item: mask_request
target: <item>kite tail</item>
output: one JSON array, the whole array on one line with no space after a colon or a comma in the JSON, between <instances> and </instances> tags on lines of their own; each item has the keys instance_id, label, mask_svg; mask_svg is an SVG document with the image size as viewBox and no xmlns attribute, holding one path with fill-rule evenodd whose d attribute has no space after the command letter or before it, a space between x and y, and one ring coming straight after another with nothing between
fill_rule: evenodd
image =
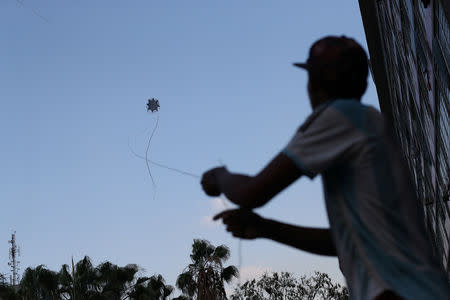
<instances>
[{"instance_id":1,"label":"kite tail","mask_svg":"<svg viewBox=\"0 0 450 300\"><path fill-rule=\"evenodd\" d=\"M154 128L149 138L145 155L145 159L147 167L148 172L150 176L153 186L156 192L156 185L153 177L151 173L150 168L148 157L148 153L150 148L150 144L154 134L158 126L159 120L159 113L157 116L157 120Z\"/></svg>"}]
</instances>

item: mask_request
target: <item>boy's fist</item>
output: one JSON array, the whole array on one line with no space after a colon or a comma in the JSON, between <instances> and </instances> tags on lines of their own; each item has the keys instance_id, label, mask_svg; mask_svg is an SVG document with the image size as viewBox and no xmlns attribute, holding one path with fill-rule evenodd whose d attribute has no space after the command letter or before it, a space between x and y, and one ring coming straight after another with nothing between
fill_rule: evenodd
<instances>
[{"instance_id":1,"label":"boy's fist","mask_svg":"<svg viewBox=\"0 0 450 300\"><path fill-rule=\"evenodd\" d=\"M202 188L207 195L212 196L220 196L222 192L220 189L219 183L217 177L217 172L219 172L225 170L225 168L223 167L217 167L219 168L214 168L204 173L202 177L201 182Z\"/></svg>"}]
</instances>

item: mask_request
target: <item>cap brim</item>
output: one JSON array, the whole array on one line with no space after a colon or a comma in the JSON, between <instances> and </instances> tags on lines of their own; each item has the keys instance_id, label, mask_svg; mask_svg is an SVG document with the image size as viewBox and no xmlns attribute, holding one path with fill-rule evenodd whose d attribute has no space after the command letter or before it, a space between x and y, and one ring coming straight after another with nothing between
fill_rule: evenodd
<instances>
[{"instance_id":1,"label":"cap brim","mask_svg":"<svg viewBox=\"0 0 450 300\"><path fill-rule=\"evenodd\" d=\"M294 66L300 68L308 70L308 64L306 63L293 63Z\"/></svg>"}]
</instances>

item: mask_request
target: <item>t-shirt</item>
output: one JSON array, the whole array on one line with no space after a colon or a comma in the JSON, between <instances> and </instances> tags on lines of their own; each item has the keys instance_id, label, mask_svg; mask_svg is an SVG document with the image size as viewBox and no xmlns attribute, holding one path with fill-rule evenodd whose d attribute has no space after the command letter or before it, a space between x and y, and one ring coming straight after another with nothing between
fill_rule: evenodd
<instances>
[{"instance_id":1,"label":"t-shirt","mask_svg":"<svg viewBox=\"0 0 450 300\"><path fill-rule=\"evenodd\" d=\"M423 209L416 196L414 186L399 147L395 142L380 112L353 99L338 99L322 104L313 111L282 152L296 163L296 164L310 179L321 173L330 228L337 252L340 267L346 279L351 299L373 299L384 290L391 290L406 299L450 299L450 289L444 270L432 252L431 245L425 227Z\"/></svg>"}]
</instances>

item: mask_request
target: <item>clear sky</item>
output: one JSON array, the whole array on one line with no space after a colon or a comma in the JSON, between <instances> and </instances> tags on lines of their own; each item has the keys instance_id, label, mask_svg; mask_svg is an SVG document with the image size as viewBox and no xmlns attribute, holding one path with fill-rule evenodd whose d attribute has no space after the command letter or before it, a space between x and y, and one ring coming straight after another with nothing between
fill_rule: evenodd
<instances>
[{"instance_id":1,"label":"clear sky","mask_svg":"<svg viewBox=\"0 0 450 300\"><path fill-rule=\"evenodd\" d=\"M306 60L310 45L317 39L328 34L353 36L367 49L357 0L274 1L264 0L162 0L158 1L76 0L2 0L0 4L0 137L0 273L8 273L8 240L14 229L22 249L21 268L42 264L57 271L61 265L88 255L97 264L105 260L121 265L136 263L143 267L148 275L159 273L172 285L188 263L193 238L204 238L216 245L227 244L233 253L228 263L238 265L238 241L227 234L221 224L212 223L209 218L221 209L221 201L204 196L197 179L154 166L150 169L157 186L155 192L144 161L133 155L129 145L140 155L144 155L149 137L158 116L146 111L147 99L154 97L160 100L159 124L149 149L149 159L199 175L204 171L223 162L231 171L255 174L284 147L297 128L311 111L306 93L307 73L291 66L293 62ZM329 273L335 281L343 282L336 259L312 255L265 240L242 241L242 266L244 275L258 274L264 270L289 271L298 274L309 274L315 270ZM319 177L313 181L303 178L258 211L264 216L306 226L328 227ZM363 102L378 107L376 92L371 80Z\"/></svg>"}]
</instances>

